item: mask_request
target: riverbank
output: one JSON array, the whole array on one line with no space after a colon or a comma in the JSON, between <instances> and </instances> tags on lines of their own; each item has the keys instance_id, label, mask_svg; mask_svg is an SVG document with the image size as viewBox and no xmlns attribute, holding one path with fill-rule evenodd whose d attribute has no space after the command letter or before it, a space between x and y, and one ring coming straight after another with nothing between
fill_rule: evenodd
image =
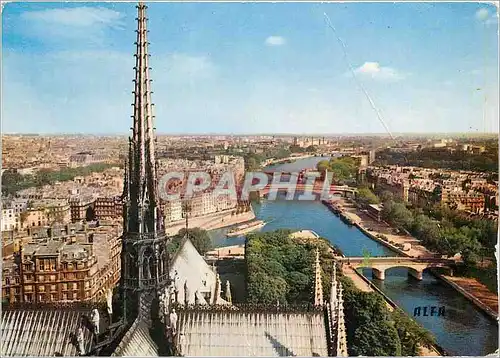
<instances>
[{"instance_id":1,"label":"riverbank","mask_svg":"<svg viewBox=\"0 0 500 358\"><path fill-rule=\"evenodd\" d=\"M286 158L276 159L269 159L261 163L261 167L263 167L284 163L288 161L295 161L297 160L310 158L316 156L313 154L305 154L307 155L295 156L291 156Z\"/></svg>"},{"instance_id":2,"label":"riverbank","mask_svg":"<svg viewBox=\"0 0 500 358\"><path fill-rule=\"evenodd\" d=\"M363 275L355 269L348 265L342 265L342 271L343 275L351 279L356 287L360 290L364 292L375 292L379 294L383 297L387 307L389 311L399 310L406 315L409 315L402 310L399 306L382 291ZM444 349L438 346L426 347L422 345L419 348L420 352L420 356L438 356L447 355Z\"/></svg>"},{"instance_id":3,"label":"riverbank","mask_svg":"<svg viewBox=\"0 0 500 358\"><path fill-rule=\"evenodd\" d=\"M212 214L201 217L189 218L189 227L193 228L197 227L206 230L212 230L243 223L255 219L255 215L253 210L239 214L233 214L233 210L228 210L226 211ZM173 223L172 225L165 228L165 232L169 235L176 235L178 231L185 227L185 220L184 220Z\"/></svg>"},{"instance_id":4,"label":"riverbank","mask_svg":"<svg viewBox=\"0 0 500 358\"><path fill-rule=\"evenodd\" d=\"M433 274L448 284L472 302L478 307L487 315L494 320L498 320L498 299L493 299L491 292L488 288L473 278L459 277L447 276L434 271Z\"/></svg>"},{"instance_id":5,"label":"riverbank","mask_svg":"<svg viewBox=\"0 0 500 358\"><path fill-rule=\"evenodd\" d=\"M344 215L344 218L352 221L352 225L354 225L369 237L403 256L419 258L429 258L437 256L422 245L419 240L408 235L402 235L394 234L393 228L384 222L378 222L360 210L353 204L342 198L340 198L335 202L338 215ZM498 318L498 295L490 291L482 284L477 279L471 278L447 276L433 272L436 277L449 285L478 307L490 317L497 321ZM404 251L394 245L404 246L406 244L412 245L409 251ZM378 236L382 235L386 237L387 242Z\"/></svg>"}]
</instances>

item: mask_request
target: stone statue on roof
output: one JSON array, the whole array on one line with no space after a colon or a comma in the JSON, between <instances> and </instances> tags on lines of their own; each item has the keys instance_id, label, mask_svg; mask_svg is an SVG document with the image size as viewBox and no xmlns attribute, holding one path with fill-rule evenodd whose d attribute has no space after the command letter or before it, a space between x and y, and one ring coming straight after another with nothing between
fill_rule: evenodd
<instances>
[{"instance_id":1,"label":"stone statue on roof","mask_svg":"<svg viewBox=\"0 0 500 358\"><path fill-rule=\"evenodd\" d=\"M97 309L93 309L90 316L90 320L92 324L94 332L94 334L98 335L99 333L99 324L100 318L99 313Z\"/></svg>"},{"instance_id":2,"label":"stone statue on roof","mask_svg":"<svg viewBox=\"0 0 500 358\"><path fill-rule=\"evenodd\" d=\"M169 325L172 331L172 335L175 335L176 333L177 323L177 319L178 317L176 312L174 308L172 308L172 310L169 316Z\"/></svg>"},{"instance_id":3,"label":"stone statue on roof","mask_svg":"<svg viewBox=\"0 0 500 358\"><path fill-rule=\"evenodd\" d=\"M183 347L185 344L185 335L184 333L180 333L178 344L178 352L179 356L183 356Z\"/></svg>"},{"instance_id":4,"label":"stone statue on roof","mask_svg":"<svg viewBox=\"0 0 500 358\"><path fill-rule=\"evenodd\" d=\"M106 293L107 311L110 318L112 317L113 307L112 309L112 304L113 294L112 289L108 289Z\"/></svg>"},{"instance_id":5,"label":"stone statue on roof","mask_svg":"<svg viewBox=\"0 0 500 358\"><path fill-rule=\"evenodd\" d=\"M81 356L85 355L84 340L83 330L81 326L77 329L76 336L76 338L78 354Z\"/></svg>"},{"instance_id":6,"label":"stone statue on roof","mask_svg":"<svg viewBox=\"0 0 500 358\"><path fill-rule=\"evenodd\" d=\"M184 284L184 301L185 305L187 305L191 303L190 301L191 291L189 287L188 288L188 284L187 279Z\"/></svg>"}]
</instances>

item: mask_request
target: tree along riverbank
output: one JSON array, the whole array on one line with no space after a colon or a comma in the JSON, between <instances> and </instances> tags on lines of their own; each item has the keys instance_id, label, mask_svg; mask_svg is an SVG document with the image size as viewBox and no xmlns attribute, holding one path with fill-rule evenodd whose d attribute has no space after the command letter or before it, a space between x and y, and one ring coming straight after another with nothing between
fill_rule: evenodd
<instances>
[{"instance_id":1,"label":"tree along riverbank","mask_svg":"<svg viewBox=\"0 0 500 358\"><path fill-rule=\"evenodd\" d=\"M329 297L330 283L333 272L334 255L328 241L322 238L305 240L291 237L291 230L277 230L272 232L248 234L245 247L247 301L251 303L286 304L301 304L313 302L313 290L314 275L313 266L315 249L319 249L323 286L323 297ZM436 340L430 333L409 317L398 310L390 311L383 297L376 292L363 292L356 287L351 279L343 275L341 269L336 270L344 289L344 305L349 355L380 356L415 356L421 353L421 346L433 346Z\"/></svg>"},{"instance_id":2,"label":"tree along riverbank","mask_svg":"<svg viewBox=\"0 0 500 358\"><path fill-rule=\"evenodd\" d=\"M353 203L348 203L342 199L339 199L344 213L348 213L357 217L356 225L368 237L381 243L398 253L405 256L416 257L435 257L436 253L431 251L422 244L422 241L408 235L394 234L394 230L397 226L392 226L384 222L378 222L360 210ZM476 269L480 273L475 275L481 277L481 279L474 277L467 277L467 272L472 270L477 266L469 261L468 264L455 270L455 274L459 274L465 273L464 277L457 277L445 275L441 272L431 271L434 276L445 282L483 311L491 318L496 320L498 316L498 296L495 291L490 291L496 287L496 282L490 282L494 280L483 277L490 271L496 280L496 268L488 270L480 267ZM399 248L406 244L411 244L411 249L405 252ZM484 241L488 235L489 228L485 226ZM402 214L395 214L393 215L401 221ZM487 281L489 285L485 284L481 281ZM492 316L492 312L496 313L496 317ZM414 219L425 221L424 219ZM399 227L401 230L405 227ZM484 288L488 287L489 291Z\"/></svg>"}]
</instances>

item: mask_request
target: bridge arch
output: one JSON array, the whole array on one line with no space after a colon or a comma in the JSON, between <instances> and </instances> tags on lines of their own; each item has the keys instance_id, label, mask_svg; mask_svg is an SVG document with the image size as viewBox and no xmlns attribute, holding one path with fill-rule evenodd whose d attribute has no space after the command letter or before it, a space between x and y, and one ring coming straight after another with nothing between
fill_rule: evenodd
<instances>
[{"instance_id":1,"label":"bridge arch","mask_svg":"<svg viewBox=\"0 0 500 358\"><path fill-rule=\"evenodd\" d=\"M427 258L423 259L410 257L374 257L370 258L362 257L344 257L339 259L342 263L345 263L355 269L360 269L364 268L371 269L373 274L374 278L381 280L385 280L386 271L397 267L406 268L409 274L419 280L423 279L423 271L430 268L446 268L452 270L455 264L454 260L444 259Z\"/></svg>"},{"instance_id":2,"label":"bridge arch","mask_svg":"<svg viewBox=\"0 0 500 358\"><path fill-rule=\"evenodd\" d=\"M385 280L387 272L393 269L398 268L403 268L408 270L408 274L418 280L423 280L423 274L424 268L417 268L411 267L401 264L402 265L388 267L382 266L364 266L362 265L357 268L362 269L370 269L374 278L378 280Z\"/></svg>"},{"instance_id":3,"label":"bridge arch","mask_svg":"<svg viewBox=\"0 0 500 358\"><path fill-rule=\"evenodd\" d=\"M423 271L427 268L425 267L414 267L402 264L398 265L389 267L384 270L384 275L383 273L384 279L387 272L393 269L399 268L403 268L408 270L408 275L413 277L418 280L422 280L423 278Z\"/></svg>"}]
</instances>

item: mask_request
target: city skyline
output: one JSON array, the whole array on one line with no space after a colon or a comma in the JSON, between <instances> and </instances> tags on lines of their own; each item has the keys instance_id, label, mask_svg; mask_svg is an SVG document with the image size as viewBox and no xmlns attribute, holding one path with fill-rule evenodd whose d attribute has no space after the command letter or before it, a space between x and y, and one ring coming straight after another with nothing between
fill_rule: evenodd
<instances>
[{"instance_id":1,"label":"city skyline","mask_svg":"<svg viewBox=\"0 0 500 358\"><path fill-rule=\"evenodd\" d=\"M441 4L420 3L400 4L346 3L342 4L296 3L283 4L257 3L150 3L151 61L157 130L162 134L258 134L262 133L372 135L384 133L384 128L349 69L351 65L357 80L366 88L391 133L482 132L498 132L498 22L492 5L469 3ZM133 75L134 7L126 3L72 3L61 4L22 3L4 5L3 38L4 68L3 133L117 133L130 121L132 97L130 91ZM347 48L348 62L334 32L326 25L324 13L329 17ZM488 106L483 113L485 92Z\"/></svg>"}]
</instances>

